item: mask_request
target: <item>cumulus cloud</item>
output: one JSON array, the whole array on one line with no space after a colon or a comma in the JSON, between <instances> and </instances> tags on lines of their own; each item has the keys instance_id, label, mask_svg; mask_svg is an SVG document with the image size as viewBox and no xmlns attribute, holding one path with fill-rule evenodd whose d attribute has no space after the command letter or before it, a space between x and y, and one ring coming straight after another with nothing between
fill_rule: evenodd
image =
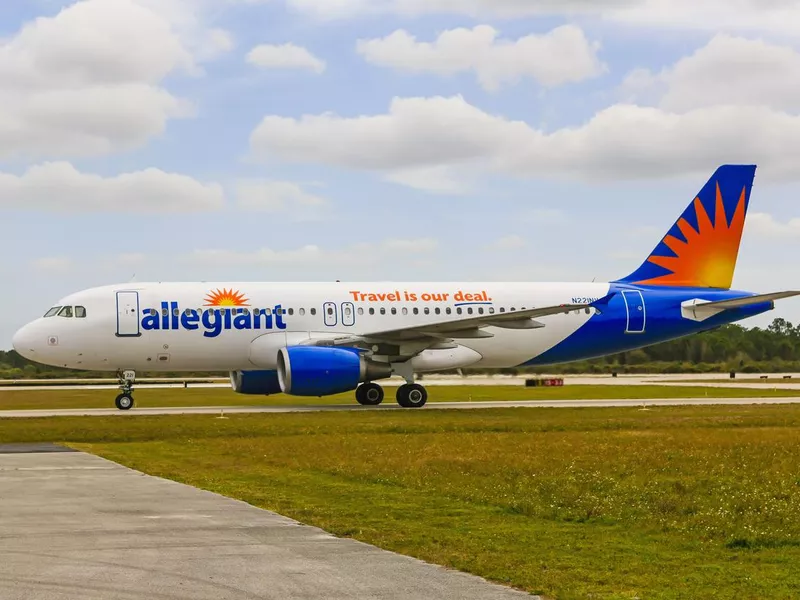
<instances>
[{"instance_id":1,"label":"cumulus cloud","mask_svg":"<svg viewBox=\"0 0 800 600\"><path fill-rule=\"evenodd\" d=\"M0 43L0 78L4 82L0 94L0 157L53 157L98 155L116 150L135 148L163 132L168 119L191 116L194 112L191 104L172 95L159 84L171 73L196 74L197 66L193 57L173 30L169 21L137 0L82 0L63 9L53 17L39 18L26 24L13 36Z\"/></svg>"},{"instance_id":2,"label":"cumulus cloud","mask_svg":"<svg viewBox=\"0 0 800 600\"><path fill-rule=\"evenodd\" d=\"M652 102L669 111L684 112L696 108L720 105L740 105L765 106L797 113L800 106L800 87L796 83L800 78L800 54L791 47L719 33L706 45L657 74L645 69L638 69L627 75L621 89L629 98Z\"/></svg>"},{"instance_id":3,"label":"cumulus cloud","mask_svg":"<svg viewBox=\"0 0 800 600\"><path fill-rule=\"evenodd\" d=\"M21 176L0 173L0 206L7 210L50 210L70 212L83 211L118 212L144 212L197 211L219 209L224 206L224 192L218 184L204 184L188 176L164 172L154 168L110 177L81 173L67 162L53 162L31 167Z\"/></svg>"},{"instance_id":4,"label":"cumulus cloud","mask_svg":"<svg viewBox=\"0 0 800 600\"><path fill-rule=\"evenodd\" d=\"M438 242L430 238L410 239L390 238L378 243L361 243L339 249L333 248L325 249L316 245L306 245L299 248L287 250L275 250L271 248L263 248L253 251L238 251L226 249L199 249L184 259L190 262L208 266L244 265L261 266L295 266L336 267L343 266L360 268L381 265L386 260L399 257L405 259L410 255L429 254L437 249Z\"/></svg>"},{"instance_id":5,"label":"cumulus cloud","mask_svg":"<svg viewBox=\"0 0 800 600\"><path fill-rule=\"evenodd\" d=\"M481 85L487 90L495 91L505 84L517 83L524 77L530 77L545 86L550 87L583 80L600 74L605 68L597 58L598 44L589 42L581 28L571 25L564 25L542 35L530 35L514 40L497 39L499 32L491 26L481 25L471 29L461 28L443 31L434 42L421 42L404 30L398 30L384 38L361 40L357 43L357 51L370 63L409 72L448 75L474 70Z\"/></svg>"},{"instance_id":6,"label":"cumulus cloud","mask_svg":"<svg viewBox=\"0 0 800 600\"><path fill-rule=\"evenodd\" d=\"M760 32L790 35L800 32L800 4L795 0L705 0L701 3L694 0L286 0L286 4L291 8L317 18L328 19L346 18L389 13L407 17L414 17L435 14L452 14L480 18L512 18L543 16L568 16L583 15L638 26L721 31Z\"/></svg>"},{"instance_id":7,"label":"cumulus cloud","mask_svg":"<svg viewBox=\"0 0 800 600\"><path fill-rule=\"evenodd\" d=\"M73 267L74 263L71 258L64 256L53 256L49 257L41 257L32 261L32 266L38 270L50 272L62 272L70 269Z\"/></svg>"},{"instance_id":8,"label":"cumulus cloud","mask_svg":"<svg viewBox=\"0 0 800 600\"><path fill-rule=\"evenodd\" d=\"M254 47L246 56L247 62L255 66L266 69L306 69L318 73L323 73L326 67L325 62L315 56L305 48L288 43L280 45L272 45L264 44Z\"/></svg>"},{"instance_id":9,"label":"cumulus cloud","mask_svg":"<svg viewBox=\"0 0 800 600\"><path fill-rule=\"evenodd\" d=\"M504 251L520 249L527 245L527 241L522 236L514 234L504 236L494 241L489 247L496 250Z\"/></svg>"},{"instance_id":10,"label":"cumulus cloud","mask_svg":"<svg viewBox=\"0 0 800 600\"><path fill-rule=\"evenodd\" d=\"M236 182L235 186L237 203L240 208L257 212L286 213L295 220L316 220L324 217L324 210L328 205L327 199L318 195L310 193L295 182L254 179L244 179Z\"/></svg>"},{"instance_id":11,"label":"cumulus cloud","mask_svg":"<svg viewBox=\"0 0 800 600\"><path fill-rule=\"evenodd\" d=\"M747 231L762 237L774 238L800 238L800 218L793 218L785 222L778 221L769 213L749 213L747 219Z\"/></svg>"},{"instance_id":12,"label":"cumulus cloud","mask_svg":"<svg viewBox=\"0 0 800 600\"><path fill-rule=\"evenodd\" d=\"M394 98L386 114L346 117L328 113L297 118L266 116L251 135L251 149L256 157L323 164L390 174L410 169L461 168L499 172L525 177L571 176L594 180L617 178L628 179L705 174L723 162L761 163L760 177L797 179L800 174L795 166L800 158L800 117L758 106L726 106L699 108L678 114L654 107L620 104L604 109L580 125L548 132L486 112L458 97Z\"/></svg>"}]
</instances>

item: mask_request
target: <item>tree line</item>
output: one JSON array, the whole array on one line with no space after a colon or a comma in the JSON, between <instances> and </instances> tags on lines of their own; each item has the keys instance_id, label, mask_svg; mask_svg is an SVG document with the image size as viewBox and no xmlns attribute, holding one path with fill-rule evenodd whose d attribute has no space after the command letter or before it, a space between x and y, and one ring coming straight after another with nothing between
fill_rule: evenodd
<instances>
[{"instance_id":1,"label":"tree line","mask_svg":"<svg viewBox=\"0 0 800 600\"><path fill-rule=\"evenodd\" d=\"M596 359L546 367L505 369L499 372L511 374L555 372L566 374L637 373L673 373L736 372L747 373L770 372L800 372L800 323L796 326L782 318L775 318L767 328L746 328L740 325L725 325L713 330L635 350ZM106 372L77 371L47 366L30 361L13 351L0 351L0 379L65 378L107 378L114 375ZM203 376L227 377L227 372L199 372L195 373L137 373L139 377ZM465 374L499 371L494 370L464 369Z\"/></svg>"}]
</instances>

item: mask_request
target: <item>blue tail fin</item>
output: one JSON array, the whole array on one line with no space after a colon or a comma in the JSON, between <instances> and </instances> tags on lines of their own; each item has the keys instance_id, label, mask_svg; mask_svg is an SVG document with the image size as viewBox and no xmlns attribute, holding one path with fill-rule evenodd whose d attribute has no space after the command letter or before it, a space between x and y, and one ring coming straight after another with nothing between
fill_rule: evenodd
<instances>
[{"instance_id":1,"label":"blue tail fin","mask_svg":"<svg viewBox=\"0 0 800 600\"><path fill-rule=\"evenodd\" d=\"M617 281L645 285L695 287L730 289L738 254L756 168L756 165L724 165L719 167L660 242L636 271Z\"/></svg>"}]
</instances>

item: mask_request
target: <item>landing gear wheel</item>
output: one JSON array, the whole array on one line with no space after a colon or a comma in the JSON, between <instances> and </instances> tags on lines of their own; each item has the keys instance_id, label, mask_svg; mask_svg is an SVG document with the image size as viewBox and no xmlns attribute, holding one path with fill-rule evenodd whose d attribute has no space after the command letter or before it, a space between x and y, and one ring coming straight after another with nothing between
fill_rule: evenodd
<instances>
[{"instance_id":1,"label":"landing gear wheel","mask_svg":"<svg viewBox=\"0 0 800 600\"><path fill-rule=\"evenodd\" d=\"M359 404L367 406L377 406L384 400L384 390L379 384L369 382L371 383L364 383L356 389L356 399Z\"/></svg>"},{"instance_id":2,"label":"landing gear wheel","mask_svg":"<svg viewBox=\"0 0 800 600\"><path fill-rule=\"evenodd\" d=\"M398 388L396 398L399 405L405 408L418 408L424 406L427 401L428 394L426 390L422 385L414 383L415 384L403 384Z\"/></svg>"},{"instance_id":3,"label":"landing gear wheel","mask_svg":"<svg viewBox=\"0 0 800 600\"><path fill-rule=\"evenodd\" d=\"M121 393L116 397L115 402L117 408L121 410L128 410L132 408L134 404L134 400L132 395L124 393Z\"/></svg>"}]
</instances>

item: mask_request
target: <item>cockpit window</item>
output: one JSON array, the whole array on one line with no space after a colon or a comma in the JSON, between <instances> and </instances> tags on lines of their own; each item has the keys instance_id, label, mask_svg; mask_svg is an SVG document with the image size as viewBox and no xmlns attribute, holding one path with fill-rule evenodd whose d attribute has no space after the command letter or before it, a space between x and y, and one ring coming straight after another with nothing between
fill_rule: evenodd
<instances>
[{"instance_id":1,"label":"cockpit window","mask_svg":"<svg viewBox=\"0 0 800 600\"><path fill-rule=\"evenodd\" d=\"M50 309L45 313L44 317L51 317L57 314L58 312L61 308L60 306L57 306Z\"/></svg>"},{"instance_id":2,"label":"cockpit window","mask_svg":"<svg viewBox=\"0 0 800 600\"><path fill-rule=\"evenodd\" d=\"M73 308L70 306L64 306L60 311L57 316L69 318L73 317Z\"/></svg>"},{"instance_id":3,"label":"cockpit window","mask_svg":"<svg viewBox=\"0 0 800 600\"><path fill-rule=\"evenodd\" d=\"M78 318L85 318L86 316L86 311L85 307L81 306L75 306L75 316Z\"/></svg>"}]
</instances>

